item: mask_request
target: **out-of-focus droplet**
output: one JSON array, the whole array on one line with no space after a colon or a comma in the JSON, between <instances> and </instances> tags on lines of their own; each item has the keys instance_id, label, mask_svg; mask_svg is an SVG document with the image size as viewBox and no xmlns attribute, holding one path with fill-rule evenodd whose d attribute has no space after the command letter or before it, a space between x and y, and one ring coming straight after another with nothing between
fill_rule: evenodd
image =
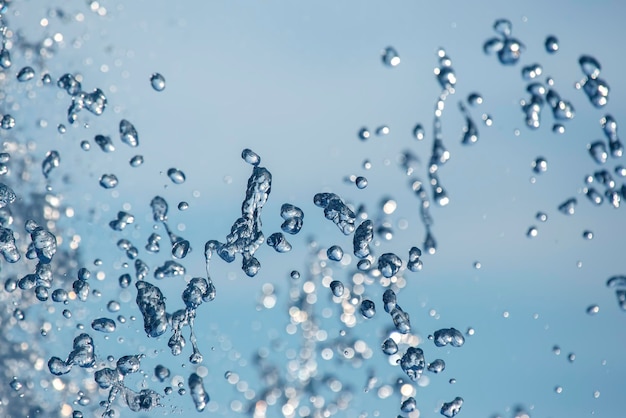
<instances>
[{"instance_id":1,"label":"out-of-focus droplet","mask_svg":"<svg viewBox=\"0 0 626 418\"><path fill-rule=\"evenodd\" d=\"M478 93L474 92L469 94L467 98L467 102L472 106L477 106L483 103L483 97Z\"/></svg>"},{"instance_id":2,"label":"out-of-focus droplet","mask_svg":"<svg viewBox=\"0 0 626 418\"><path fill-rule=\"evenodd\" d=\"M424 139L425 133L424 127L420 124L418 124L414 127L413 131L413 135L418 141L422 141Z\"/></svg>"},{"instance_id":3,"label":"out-of-focus droplet","mask_svg":"<svg viewBox=\"0 0 626 418\"><path fill-rule=\"evenodd\" d=\"M360 140L364 141L370 138L371 135L369 130L366 128L364 127L360 129L358 133L358 136Z\"/></svg>"},{"instance_id":4,"label":"out-of-focus droplet","mask_svg":"<svg viewBox=\"0 0 626 418\"><path fill-rule=\"evenodd\" d=\"M538 157L533 161L532 165L533 171L538 174L541 174L546 172L548 167L548 164L546 159L542 157Z\"/></svg>"},{"instance_id":5,"label":"out-of-focus droplet","mask_svg":"<svg viewBox=\"0 0 626 418\"><path fill-rule=\"evenodd\" d=\"M591 315L595 315L600 312L599 311L600 309L598 305L590 305L586 310L587 314Z\"/></svg>"},{"instance_id":6,"label":"out-of-focus droplet","mask_svg":"<svg viewBox=\"0 0 626 418\"><path fill-rule=\"evenodd\" d=\"M545 43L545 47L546 51L550 54L552 54L556 53L559 49L559 45L558 40L555 36L551 35L546 38Z\"/></svg>"},{"instance_id":7,"label":"out-of-focus droplet","mask_svg":"<svg viewBox=\"0 0 626 418\"><path fill-rule=\"evenodd\" d=\"M535 238L538 234L538 229L534 226L533 226L529 228L526 235L530 238Z\"/></svg>"},{"instance_id":8,"label":"out-of-focus droplet","mask_svg":"<svg viewBox=\"0 0 626 418\"><path fill-rule=\"evenodd\" d=\"M400 63L400 58L397 52L394 48L390 46L384 49L381 57L383 64L387 66L392 68L398 66Z\"/></svg>"}]
</instances>

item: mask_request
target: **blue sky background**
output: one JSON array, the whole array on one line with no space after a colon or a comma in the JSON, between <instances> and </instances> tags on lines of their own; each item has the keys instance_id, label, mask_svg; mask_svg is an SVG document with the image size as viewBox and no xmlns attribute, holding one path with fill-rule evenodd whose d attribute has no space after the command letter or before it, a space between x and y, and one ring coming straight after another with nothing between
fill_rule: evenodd
<instances>
[{"instance_id":1,"label":"blue sky background","mask_svg":"<svg viewBox=\"0 0 626 418\"><path fill-rule=\"evenodd\" d=\"M355 205L364 203L375 220L383 196L397 200L398 210L389 218L395 226L402 218L409 225L375 250L396 253L405 259L411 245L422 247L425 232L419 217L419 203L397 161L398 154L409 149L422 160L416 174L424 180L433 139L432 118L439 87L433 74L439 46L446 49L458 77L456 93L447 100L443 118L443 136L452 158L439 172L452 202L445 208L432 207L437 255L425 255L423 272L404 274L408 285L397 294L400 305L409 312L415 332L423 338L441 328L476 329L463 348L437 348L428 340L423 345L428 361L442 357L448 365L443 375L430 375L430 385L416 391L421 417L437 416L441 403L462 395L465 401L460 417L507 415L519 403L537 417L616 416L622 409L624 315L605 279L624 272L624 209L592 205L581 192L585 176L601 168L588 155L586 144L604 137L598 120L608 112L623 124L626 94L619 43L626 36L620 2L418 2L216 2L104 1L105 17L91 11L85 1L59 5L68 15L85 14L82 23L51 17L46 28L38 23L51 10L45 1L14 1L7 20L30 40L60 32L64 38L53 56L36 69L38 78L45 69L55 80L66 72L81 73L84 89L102 88L110 105L100 118L81 112L78 123L61 136L56 125L65 122L69 96L55 87L13 86L10 95L20 106L12 112L20 124L18 135L37 144L32 156L40 160L50 148L60 150L63 164L52 174L50 183L78 213L66 225L80 235L84 264L101 257L106 279L98 284L104 296L88 306L76 305L75 322L106 314L106 302L113 298L130 300L120 313L139 316L108 339L93 332L101 356L158 350L143 362L147 374L160 362L185 379L194 368L186 360L191 350L176 359L169 354L166 335L155 341L146 339L132 292L121 295L116 282L126 257L114 245L121 236L130 239L154 268L168 258L166 252L151 256L142 249L152 228L149 200L158 193L170 203L170 224L192 243L193 251L184 262L190 277L204 275L203 245L207 239L223 240L239 213L251 167L239 158L242 148L253 148L273 175L272 193L262 215L265 236L280 230L280 206L287 201L305 210L305 226L299 235L289 238L294 251L279 255L265 245L256 253L263 266L257 277L247 278L236 263L213 262L210 271L218 293L216 300L200 307L196 327L208 374L204 382L213 400L210 408L219 415L232 416L230 401L244 398L222 377L227 370L238 372L256 390L261 389L251 355L277 337L296 349L300 341L286 334L290 270L298 269L307 277L308 240L313 237L322 249L337 243L350 253L352 237L344 237L313 203L313 194L330 190ZM392 384L403 372L389 365L379 346L390 323L379 301L384 289L375 282L364 291L378 304L378 316L349 330L347 338L361 338L374 350L374 357L359 369L318 358L319 371L332 371L355 387L354 404L345 415L392 416L400 414L398 394L383 400L361 390L371 369L382 384ZM577 113L562 135L553 134L550 108L543 109L541 129L528 130L518 101L528 98L520 67L539 62L561 96L572 103ZM491 26L497 18L511 19L514 35L527 47L518 65L507 67L482 52L483 42L496 35ZM582 53L597 57L612 91L605 109L594 109L583 93L572 86L583 77L577 62ZM482 94L485 103L469 110L480 131L480 140L472 146L461 146L463 118L456 104L474 90ZM76 324L63 319L57 306L61 331L48 338L51 356L69 351ZM130 119L139 131L140 147L136 151L119 142L116 131L120 118ZM151 416L194 411L189 396L170 395ZM82 151L78 143L99 133L114 136L117 152ZM106 225L125 204L138 220L122 234ZM273 283L279 301L273 310L256 310L263 283ZM173 308L181 306L182 278L159 282ZM366 125L372 132L381 125L389 126L391 134L359 142L356 132ZM381 50L392 45L402 58L399 66L390 69L381 63ZM100 174L115 172L121 184L111 192L96 186ZM330 299L330 291L317 282L318 308L340 309ZM531 183L533 160L540 155L548 160L548 171ZM575 215L567 218L556 210L570 196L579 200ZM180 186L170 182L165 172L172 166L184 170L188 180ZM163 92L153 91L148 80L155 71L164 75L167 85ZM366 175L370 185L362 191L343 180L348 175ZM542 46L548 35L557 35L561 49L552 56ZM342 326L334 316L324 322L330 336L337 337ZM426 138L418 143L410 133L417 122L426 127ZM133 169L126 162L137 151L145 156L145 165ZM346 285L356 263L333 271ZM13 70L32 63L26 55L15 52ZM591 303L600 305L600 314L591 317L584 312ZM493 127L483 126L481 114L492 115ZM532 224L540 229L535 239L525 237ZM539 210L549 214L546 224L534 219ZM175 209L181 199L191 204L185 213ZM595 233L592 241L582 239L584 229ZM147 379L148 386L160 392L162 385ZM554 344L563 348L560 357L551 352ZM370 171L361 167L367 158L373 163ZM573 364L566 360L570 351L577 355ZM610 158L606 170L621 162ZM287 362L279 351L275 362ZM73 370L68 379L83 374Z\"/></svg>"}]
</instances>

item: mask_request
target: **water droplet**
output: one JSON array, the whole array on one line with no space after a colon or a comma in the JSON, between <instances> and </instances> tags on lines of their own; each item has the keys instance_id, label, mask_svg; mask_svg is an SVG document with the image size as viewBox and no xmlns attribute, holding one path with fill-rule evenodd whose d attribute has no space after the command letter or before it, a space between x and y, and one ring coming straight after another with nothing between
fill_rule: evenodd
<instances>
[{"instance_id":1,"label":"water droplet","mask_svg":"<svg viewBox=\"0 0 626 418\"><path fill-rule=\"evenodd\" d=\"M106 333L111 333L115 331L116 327L114 320L107 318L97 318L92 321L91 326L95 331Z\"/></svg>"},{"instance_id":2,"label":"water droplet","mask_svg":"<svg viewBox=\"0 0 626 418\"><path fill-rule=\"evenodd\" d=\"M187 210L189 208L189 204L187 202L183 201L180 201L178 205L178 210L183 211Z\"/></svg>"},{"instance_id":3,"label":"water droplet","mask_svg":"<svg viewBox=\"0 0 626 418\"><path fill-rule=\"evenodd\" d=\"M413 135L418 141L422 141L423 140L425 135L425 131L422 125L420 124L418 124L414 127L413 131Z\"/></svg>"},{"instance_id":4,"label":"water droplet","mask_svg":"<svg viewBox=\"0 0 626 418\"><path fill-rule=\"evenodd\" d=\"M443 404L440 413L444 416L450 418L456 416L460 411L464 401L462 397L455 397L454 401L448 402Z\"/></svg>"},{"instance_id":5,"label":"water droplet","mask_svg":"<svg viewBox=\"0 0 626 418\"><path fill-rule=\"evenodd\" d=\"M532 165L533 171L538 174L541 174L546 172L548 167L548 164L546 159L542 157L538 157L533 161Z\"/></svg>"},{"instance_id":6,"label":"water droplet","mask_svg":"<svg viewBox=\"0 0 626 418\"><path fill-rule=\"evenodd\" d=\"M439 330L434 333L434 342L437 347L441 347L445 346L449 344L455 347L460 347L464 344L465 340L462 333L454 328L444 328Z\"/></svg>"},{"instance_id":7,"label":"water droplet","mask_svg":"<svg viewBox=\"0 0 626 418\"><path fill-rule=\"evenodd\" d=\"M53 150L47 153L45 158L42 163L42 171L46 179L52 170L60 165L60 156L58 152Z\"/></svg>"},{"instance_id":8,"label":"water droplet","mask_svg":"<svg viewBox=\"0 0 626 418\"><path fill-rule=\"evenodd\" d=\"M89 151L90 149L90 145L89 141L85 140L82 140L80 144L82 150L83 149L85 151Z\"/></svg>"},{"instance_id":9,"label":"water droplet","mask_svg":"<svg viewBox=\"0 0 626 418\"><path fill-rule=\"evenodd\" d=\"M545 47L546 51L550 54L552 54L556 53L559 49L558 39L555 36L551 35L546 38L545 43Z\"/></svg>"},{"instance_id":10,"label":"water droplet","mask_svg":"<svg viewBox=\"0 0 626 418\"><path fill-rule=\"evenodd\" d=\"M397 353L398 351L398 347L396 343L393 339L389 338L388 338L383 341L383 342L381 346L383 353L387 355L392 355Z\"/></svg>"},{"instance_id":11,"label":"water droplet","mask_svg":"<svg viewBox=\"0 0 626 418\"><path fill-rule=\"evenodd\" d=\"M300 273L298 271L294 270L290 273L290 277L294 280L298 280L300 277Z\"/></svg>"},{"instance_id":12,"label":"water droplet","mask_svg":"<svg viewBox=\"0 0 626 418\"><path fill-rule=\"evenodd\" d=\"M358 176L355 181L357 188L362 189L366 188L368 184L368 179L362 176Z\"/></svg>"},{"instance_id":13,"label":"water droplet","mask_svg":"<svg viewBox=\"0 0 626 418\"><path fill-rule=\"evenodd\" d=\"M399 65L400 63L400 58L396 50L392 47L388 47L383 50L382 55L382 60L383 64L389 67L395 67Z\"/></svg>"},{"instance_id":14,"label":"water droplet","mask_svg":"<svg viewBox=\"0 0 626 418\"><path fill-rule=\"evenodd\" d=\"M249 149L245 148L242 152L241 156L243 160L249 164L254 166L258 166L260 164L261 160L260 156L253 151Z\"/></svg>"},{"instance_id":15,"label":"water droplet","mask_svg":"<svg viewBox=\"0 0 626 418\"><path fill-rule=\"evenodd\" d=\"M361 303L360 307L360 311L364 318L369 319L373 318L376 312L375 310L375 306L374 302L368 299L364 299Z\"/></svg>"},{"instance_id":16,"label":"water droplet","mask_svg":"<svg viewBox=\"0 0 626 418\"><path fill-rule=\"evenodd\" d=\"M560 212L566 215L572 215L575 213L575 209L577 204L577 199L575 198L570 198L564 202L560 205L558 207L559 212Z\"/></svg>"},{"instance_id":17,"label":"water droplet","mask_svg":"<svg viewBox=\"0 0 626 418\"><path fill-rule=\"evenodd\" d=\"M343 250L339 245L334 245L327 249L327 255L330 260L336 261L340 261L343 257Z\"/></svg>"},{"instance_id":18,"label":"water droplet","mask_svg":"<svg viewBox=\"0 0 626 418\"><path fill-rule=\"evenodd\" d=\"M119 132L121 141L126 144L132 147L137 147L139 144L139 140L137 131L132 123L125 119L122 119L119 124Z\"/></svg>"},{"instance_id":19,"label":"water droplet","mask_svg":"<svg viewBox=\"0 0 626 418\"><path fill-rule=\"evenodd\" d=\"M8 114L4 115L0 121L0 128L7 130L14 128L16 123L15 119L11 116L11 115Z\"/></svg>"},{"instance_id":20,"label":"water droplet","mask_svg":"<svg viewBox=\"0 0 626 418\"><path fill-rule=\"evenodd\" d=\"M575 361L576 355L574 353L570 353L568 356L568 361L571 363Z\"/></svg>"},{"instance_id":21,"label":"water droplet","mask_svg":"<svg viewBox=\"0 0 626 418\"><path fill-rule=\"evenodd\" d=\"M384 136L390 133L390 128L384 124L376 129L376 135L379 136Z\"/></svg>"},{"instance_id":22,"label":"water droplet","mask_svg":"<svg viewBox=\"0 0 626 418\"><path fill-rule=\"evenodd\" d=\"M330 283L330 287L332 292L335 297L339 297L343 296L344 292L344 286L342 282L337 280L335 280Z\"/></svg>"},{"instance_id":23,"label":"water droplet","mask_svg":"<svg viewBox=\"0 0 626 418\"><path fill-rule=\"evenodd\" d=\"M586 310L587 314L591 315L595 315L600 312L599 311L600 309L598 305L589 305Z\"/></svg>"},{"instance_id":24,"label":"water droplet","mask_svg":"<svg viewBox=\"0 0 626 418\"><path fill-rule=\"evenodd\" d=\"M153 73L150 79L150 81L151 85L154 90L159 92L164 90L166 86L165 78L160 74L158 73Z\"/></svg>"},{"instance_id":25,"label":"water droplet","mask_svg":"<svg viewBox=\"0 0 626 418\"><path fill-rule=\"evenodd\" d=\"M100 135L96 135L94 139L94 140L99 147L100 147L102 151L109 153L110 152L114 152L115 148L110 137L108 136Z\"/></svg>"},{"instance_id":26,"label":"water droplet","mask_svg":"<svg viewBox=\"0 0 626 418\"><path fill-rule=\"evenodd\" d=\"M25 82L30 80L34 78L35 74L35 72L33 68L28 66L24 66L19 72L18 71L17 78L19 82Z\"/></svg>"},{"instance_id":27,"label":"water droplet","mask_svg":"<svg viewBox=\"0 0 626 418\"><path fill-rule=\"evenodd\" d=\"M144 160L144 157L141 155L134 155L129 162L129 164L133 167L137 167L143 164Z\"/></svg>"},{"instance_id":28,"label":"water droplet","mask_svg":"<svg viewBox=\"0 0 626 418\"><path fill-rule=\"evenodd\" d=\"M528 230L526 235L530 238L535 238L538 234L538 230L535 226L531 226Z\"/></svg>"},{"instance_id":29,"label":"water droplet","mask_svg":"<svg viewBox=\"0 0 626 418\"><path fill-rule=\"evenodd\" d=\"M172 168L168 169L167 174L171 181L175 184L181 184L185 182L186 178L184 172L175 168Z\"/></svg>"},{"instance_id":30,"label":"water droplet","mask_svg":"<svg viewBox=\"0 0 626 418\"><path fill-rule=\"evenodd\" d=\"M364 127L360 129L358 133L358 137L363 141L364 141L370 138L371 135L368 129Z\"/></svg>"},{"instance_id":31,"label":"water droplet","mask_svg":"<svg viewBox=\"0 0 626 418\"><path fill-rule=\"evenodd\" d=\"M445 364L444 360L438 359L436 359L428 365L427 369L431 372L437 374L443 372L445 369Z\"/></svg>"},{"instance_id":32,"label":"water droplet","mask_svg":"<svg viewBox=\"0 0 626 418\"><path fill-rule=\"evenodd\" d=\"M523 67L521 71L522 78L525 80L529 81L534 79L542 75L543 71L543 69L541 65L537 63L535 63Z\"/></svg>"},{"instance_id":33,"label":"water droplet","mask_svg":"<svg viewBox=\"0 0 626 418\"><path fill-rule=\"evenodd\" d=\"M103 174L100 178L99 182L100 186L106 189L109 189L114 188L118 185L118 181L117 177L113 174Z\"/></svg>"},{"instance_id":34,"label":"water droplet","mask_svg":"<svg viewBox=\"0 0 626 418\"><path fill-rule=\"evenodd\" d=\"M564 389L560 386L556 386L555 388L555 392L558 394L561 394L563 390Z\"/></svg>"}]
</instances>

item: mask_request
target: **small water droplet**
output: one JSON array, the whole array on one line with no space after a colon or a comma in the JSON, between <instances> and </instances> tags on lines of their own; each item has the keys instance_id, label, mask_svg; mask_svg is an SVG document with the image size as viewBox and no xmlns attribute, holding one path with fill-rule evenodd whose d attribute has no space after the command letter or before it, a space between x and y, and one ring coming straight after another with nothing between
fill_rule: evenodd
<instances>
[{"instance_id":1,"label":"small water droplet","mask_svg":"<svg viewBox=\"0 0 626 418\"><path fill-rule=\"evenodd\" d=\"M545 43L545 47L546 51L550 54L552 54L556 53L559 49L558 39L555 36L551 35L546 38Z\"/></svg>"},{"instance_id":2,"label":"small water droplet","mask_svg":"<svg viewBox=\"0 0 626 418\"><path fill-rule=\"evenodd\" d=\"M168 169L167 174L171 181L175 184L181 184L185 182L186 178L184 172L175 168L172 168Z\"/></svg>"},{"instance_id":3,"label":"small water droplet","mask_svg":"<svg viewBox=\"0 0 626 418\"><path fill-rule=\"evenodd\" d=\"M159 92L164 90L166 86L165 78L159 73L153 73L150 79L150 81L151 85L154 90Z\"/></svg>"},{"instance_id":4,"label":"small water droplet","mask_svg":"<svg viewBox=\"0 0 626 418\"><path fill-rule=\"evenodd\" d=\"M141 155L135 155L130 159L129 163L131 166L132 167L138 167L144 163L144 157Z\"/></svg>"},{"instance_id":5,"label":"small water droplet","mask_svg":"<svg viewBox=\"0 0 626 418\"><path fill-rule=\"evenodd\" d=\"M35 72L33 68L28 66L24 66L19 72L18 71L17 78L19 82L25 82L30 80L34 78L35 74Z\"/></svg>"},{"instance_id":6,"label":"small water droplet","mask_svg":"<svg viewBox=\"0 0 626 418\"><path fill-rule=\"evenodd\" d=\"M420 124L418 124L414 127L413 131L413 135L418 141L422 141L424 139L425 133L424 127Z\"/></svg>"},{"instance_id":7,"label":"small water droplet","mask_svg":"<svg viewBox=\"0 0 626 418\"><path fill-rule=\"evenodd\" d=\"M392 68L398 66L400 63L400 58L397 52L394 48L390 46L384 49L381 56L383 64L387 66Z\"/></svg>"},{"instance_id":8,"label":"small water droplet","mask_svg":"<svg viewBox=\"0 0 626 418\"><path fill-rule=\"evenodd\" d=\"M103 174L100 178L99 182L100 186L106 189L109 189L114 188L118 185L118 181L117 177L113 174Z\"/></svg>"}]
</instances>

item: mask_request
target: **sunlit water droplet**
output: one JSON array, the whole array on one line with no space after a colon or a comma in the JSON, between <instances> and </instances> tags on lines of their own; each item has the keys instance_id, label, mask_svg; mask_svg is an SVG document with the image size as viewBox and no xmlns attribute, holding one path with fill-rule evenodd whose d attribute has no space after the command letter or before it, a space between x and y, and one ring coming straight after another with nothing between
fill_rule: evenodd
<instances>
[{"instance_id":1,"label":"sunlit water droplet","mask_svg":"<svg viewBox=\"0 0 626 418\"><path fill-rule=\"evenodd\" d=\"M552 54L556 53L559 49L559 45L558 40L555 36L551 35L546 38L544 45L547 53Z\"/></svg>"}]
</instances>

